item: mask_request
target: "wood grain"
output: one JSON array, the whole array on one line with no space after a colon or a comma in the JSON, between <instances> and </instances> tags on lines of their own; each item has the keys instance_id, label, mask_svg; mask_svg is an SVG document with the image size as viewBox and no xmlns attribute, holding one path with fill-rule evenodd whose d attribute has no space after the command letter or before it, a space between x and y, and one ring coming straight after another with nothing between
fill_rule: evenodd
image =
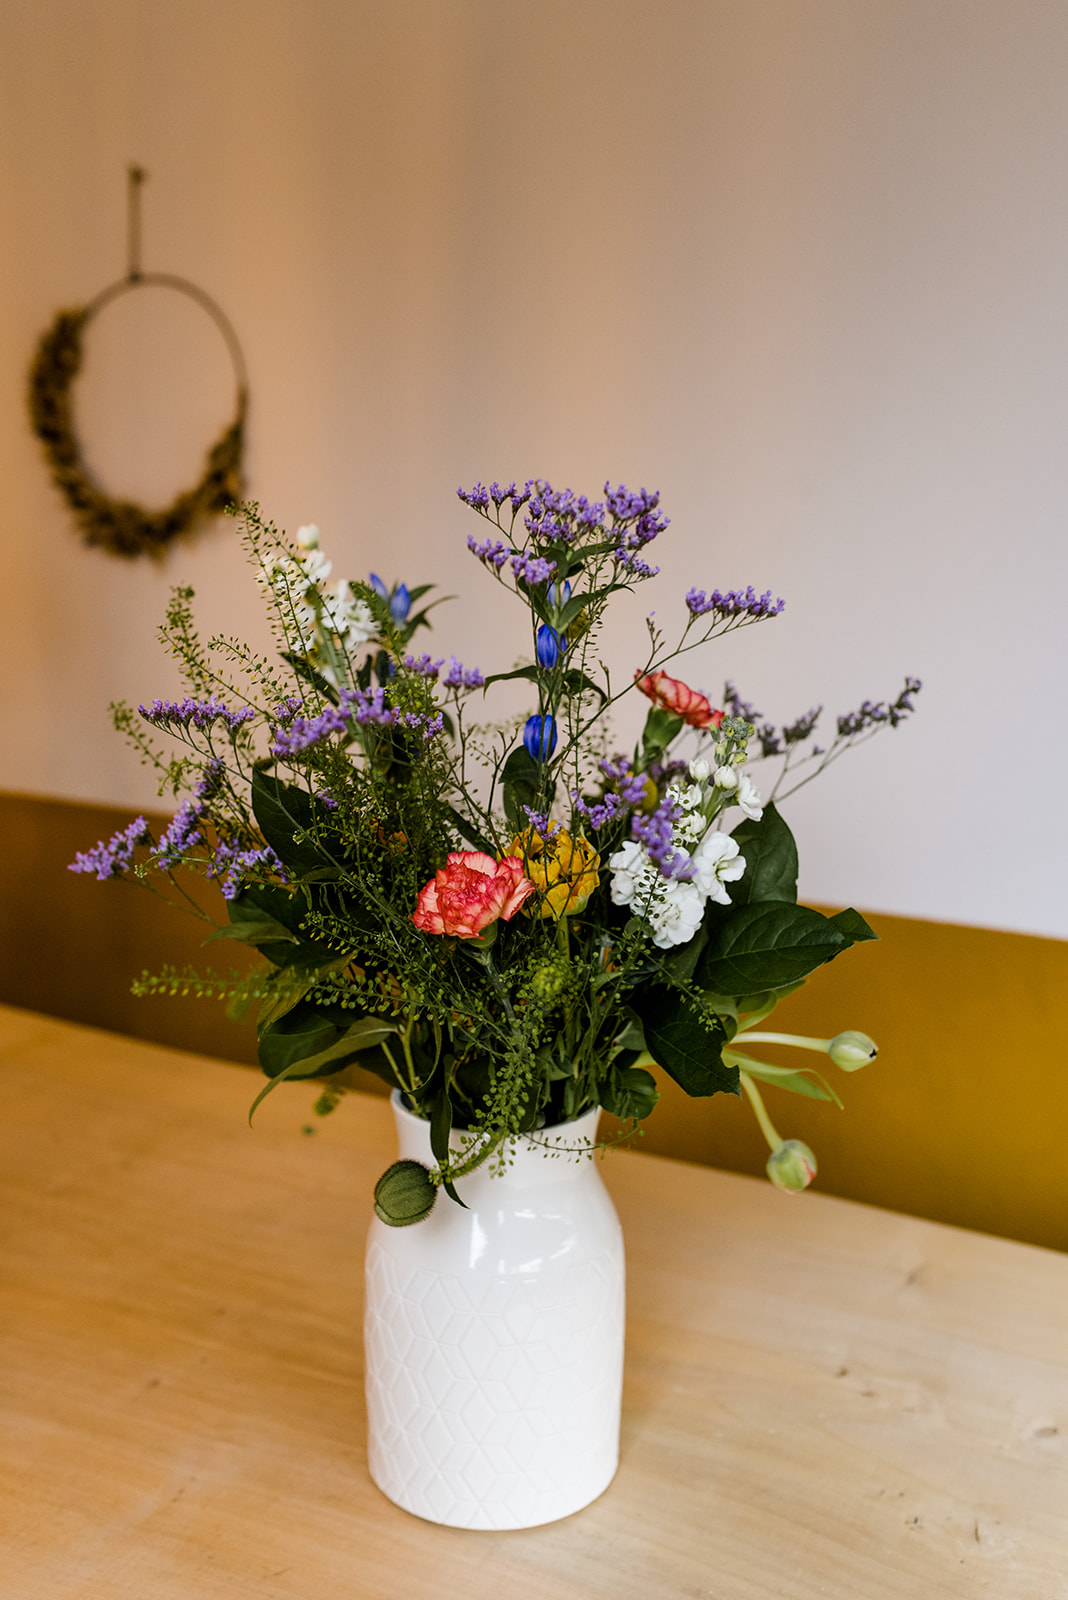
<instances>
[{"instance_id":1,"label":"wood grain","mask_svg":"<svg viewBox=\"0 0 1068 1600\"><path fill-rule=\"evenodd\" d=\"M901 1600L1061 1600L1068 1595L1068 1261L1058 1255L817 1195L791 1199L756 1181L647 1155L613 1155L604 1166L628 1239L629 1312L622 1469L603 1499L567 1522L525 1533L485 1534L435 1528L394 1509L369 1482L363 1452L360 1256L372 1184L392 1152L386 1104L357 1095L308 1136L310 1088L275 1094L247 1128L250 1075L233 1067L9 1009L0 1009L0 1374L0 1588L5 1600L487 1600L675 1598Z\"/></svg>"}]
</instances>

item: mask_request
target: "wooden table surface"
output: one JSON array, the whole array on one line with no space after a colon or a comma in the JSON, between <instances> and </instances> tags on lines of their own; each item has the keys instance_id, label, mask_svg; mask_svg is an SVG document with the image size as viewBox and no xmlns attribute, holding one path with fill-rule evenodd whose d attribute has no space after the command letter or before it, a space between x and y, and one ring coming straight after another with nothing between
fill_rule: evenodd
<instances>
[{"instance_id":1,"label":"wooden table surface","mask_svg":"<svg viewBox=\"0 0 1068 1600\"><path fill-rule=\"evenodd\" d=\"M370 1483L364 1457L361 1251L373 1182L392 1154L387 1102L355 1095L309 1136L310 1087L279 1090L248 1129L245 1112L259 1081L249 1071L0 1007L0 1597L20 1600L652 1600L656 1597L1025 1600L1068 1598L1068 1257L819 1196L787 1197L756 1181L640 1154L613 1154L602 1168L622 1218L628 1247L628 1339L621 1471L604 1497L580 1514L548 1528L499 1535L436 1528L395 1509Z\"/></svg>"}]
</instances>

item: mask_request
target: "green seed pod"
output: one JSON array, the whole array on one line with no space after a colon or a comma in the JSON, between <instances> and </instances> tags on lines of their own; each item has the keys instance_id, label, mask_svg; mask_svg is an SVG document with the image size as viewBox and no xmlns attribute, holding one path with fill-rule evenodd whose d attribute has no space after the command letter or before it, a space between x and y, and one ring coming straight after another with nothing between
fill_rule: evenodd
<instances>
[{"instance_id":1,"label":"green seed pod","mask_svg":"<svg viewBox=\"0 0 1068 1600\"><path fill-rule=\"evenodd\" d=\"M374 1190L374 1212L388 1226L400 1227L420 1222L430 1214L436 1201L437 1190L426 1167L415 1160L406 1159L395 1162L381 1177Z\"/></svg>"},{"instance_id":2,"label":"green seed pod","mask_svg":"<svg viewBox=\"0 0 1068 1600\"><path fill-rule=\"evenodd\" d=\"M828 1050L831 1060L843 1071L854 1071L868 1064L877 1055L877 1047L870 1037L860 1032L848 1030L838 1034L830 1043Z\"/></svg>"},{"instance_id":3,"label":"green seed pod","mask_svg":"<svg viewBox=\"0 0 1068 1600\"><path fill-rule=\"evenodd\" d=\"M766 1171L773 1184L785 1191L796 1192L803 1190L811 1183L816 1174L817 1166L815 1155L809 1147L801 1141L793 1139L783 1142L773 1151L766 1164Z\"/></svg>"}]
</instances>

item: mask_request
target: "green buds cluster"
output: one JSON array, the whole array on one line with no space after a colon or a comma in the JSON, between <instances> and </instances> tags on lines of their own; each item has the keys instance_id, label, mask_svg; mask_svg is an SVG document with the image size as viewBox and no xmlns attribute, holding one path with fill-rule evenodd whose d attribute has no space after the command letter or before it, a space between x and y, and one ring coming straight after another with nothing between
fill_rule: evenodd
<instances>
[{"instance_id":1,"label":"green buds cluster","mask_svg":"<svg viewBox=\"0 0 1068 1600\"><path fill-rule=\"evenodd\" d=\"M571 965L566 955L557 951L552 951L531 963L529 981L530 991L533 997L547 1007L560 999L567 989L571 976Z\"/></svg>"}]
</instances>

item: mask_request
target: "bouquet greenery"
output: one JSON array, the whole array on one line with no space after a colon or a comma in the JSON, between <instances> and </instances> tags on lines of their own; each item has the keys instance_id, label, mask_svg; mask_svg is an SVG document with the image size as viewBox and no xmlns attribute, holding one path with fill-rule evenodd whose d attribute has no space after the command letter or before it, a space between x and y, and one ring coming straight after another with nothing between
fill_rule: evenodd
<instances>
[{"instance_id":1,"label":"bouquet greenery","mask_svg":"<svg viewBox=\"0 0 1068 1600\"><path fill-rule=\"evenodd\" d=\"M244 539L265 598L279 655L265 658L234 638L198 639L188 589L175 589L160 635L178 659L189 694L181 701L112 707L115 724L159 771L161 793L190 794L158 840L142 819L74 861L73 870L141 881L214 921L183 888L182 873L196 872L220 884L227 919L209 937L242 941L266 958L261 973L146 973L135 991L219 995L239 1017L258 1005L259 1058L269 1081L253 1105L285 1079L323 1079L317 1112L333 1110L359 1063L400 1091L407 1107L428 1119L436 1170L398 1162L376 1189L377 1212L395 1224L418 1221L455 1179L488 1157L507 1161L510 1140L603 1106L631 1132L656 1104L655 1063L691 1096L746 1093L771 1146L768 1174L783 1189L805 1188L816 1171L812 1151L772 1127L757 1084L836 1102L836 1092L817 1071L764 1064L750 1050L767 1041L820 1050L848 1072L875 1056L873 1041L851 1030L822 1041L761 1031L769 1013L819 966L874 934L855 909L828 916L796 903L797 847L776 802L856 743L906 718L920 683L908 678L899 697L841 716L826 748L815 743L818 709L777 731L726 685L721 708L664 670L685 652L782 611L769 592L689 590L674 644L649 617L641 659L619 685L599 658L599 632L612 596L655 577L644 552L667 525L656 494L609 487L597 503L539 481L458 491L485 527L467 543L488 577L513 593L528 613L529 649L517 667L494 674L411 650L414 635L429 624L428 587L330 579L316 528L301 528L294 546L249 505L241 513ZM523 719L478 724L471 713L496 682L526 683L534 709ZM651 701L640 742L629 755L614 750L608 713L626 693ZM749 771L756 759L777 762L778 778L763 801ZM158 749L151 728L173 735L185 748L175 757Z\"/></svg>"}]
</instances>

